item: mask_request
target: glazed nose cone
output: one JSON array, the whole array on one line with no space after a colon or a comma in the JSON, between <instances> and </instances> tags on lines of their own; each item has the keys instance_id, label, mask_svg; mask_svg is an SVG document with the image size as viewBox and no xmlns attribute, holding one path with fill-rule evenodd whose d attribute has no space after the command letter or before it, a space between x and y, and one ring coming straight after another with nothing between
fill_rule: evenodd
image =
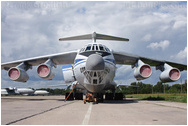
<instances>
[{"instance_id":1,"label":"glazed nose cone","mask_svg":"<svg viewBox=\"0 0 188 126\"><path fill-rule=\"evenodd\" d=\"M105 64L103 59L102 56L101 56L97 54L91 54L88 58L86 62L86 70L104 70Z\"/></svg>"}]
</instances>

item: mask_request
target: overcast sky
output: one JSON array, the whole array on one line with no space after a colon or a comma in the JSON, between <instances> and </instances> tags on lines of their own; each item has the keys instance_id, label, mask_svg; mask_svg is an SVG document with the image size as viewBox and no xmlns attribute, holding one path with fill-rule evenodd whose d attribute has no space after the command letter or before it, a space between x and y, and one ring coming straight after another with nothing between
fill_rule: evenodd
<instances>
[{"instance_id":1,"label":"overcast sky","mask_svg":"<svg viewBox=\"0 0 188 126\"><path fill-rule=\"evenodd\" d=\"M90 41L59 42L58 39L61 37L65 37L77 35L93 33L93 31L98 33L111 35L128 38L131 40L128 42L99 41L115 51L125 52L147 57L187 64L187 2L106 2L30 2L7 2L3 1L1 4L1 61L2 63L21 59L63 52L79 49ZM2 70L1 75L1 87L28 87L39 88L46 87L53 84L64 84L63 77L61 70L61 66L54 70L56 75L52 81L45 80L38 77L35 67L27 72L30 78L27 83L16 82L10 81L6 71ZM129 66L122 65L124 66L117 65L118 69L116 74L115 81L124 84L129 84L136 81L133 74L134 70ZM160 71L157 71L152 67L153 73L149 79L141 81L145 83L155 84L159 81ZM182 76L178 82L187 78L187 71L182 72Z\"/></svg>"}]
</instances>

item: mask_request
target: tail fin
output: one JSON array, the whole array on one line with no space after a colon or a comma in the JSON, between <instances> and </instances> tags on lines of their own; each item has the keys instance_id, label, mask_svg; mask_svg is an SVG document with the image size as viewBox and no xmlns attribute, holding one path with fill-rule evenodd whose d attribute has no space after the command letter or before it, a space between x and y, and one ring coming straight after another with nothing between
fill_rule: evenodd
<instances>
[{"instance_id":1,"label":"tail fin","mask_svg":"<svg viewBox=\"0 0 188 126\"><path fill-rule=\"evenodd\" d=\"M60 38L59 41L75 40L81 40L92 39L94 43L95 41L96 43L96 39L104 40L108 40L123 41L129 41L129 39L125 38L118 37L106 35L96 33L95 31L93 34L89 34L77 36L62 38Z\"/></svg>"}]
</instances>

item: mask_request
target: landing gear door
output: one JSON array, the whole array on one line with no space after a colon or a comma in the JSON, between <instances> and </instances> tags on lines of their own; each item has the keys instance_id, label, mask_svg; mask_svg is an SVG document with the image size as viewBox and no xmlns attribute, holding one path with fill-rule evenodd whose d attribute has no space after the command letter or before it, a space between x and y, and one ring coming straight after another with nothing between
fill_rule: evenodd
<instances>
[{"instance_id":1,"label":"landing gear door","mask_svg":"<svg viewBox=\"0 0 188 126\"><path fill-rule=\"evenodd\" d=\"M75 77L72 64L67 64L69 65L63 65L62 68L63 75L65 83L70 83L75 81Z\"/></svg>"}]
</instances>

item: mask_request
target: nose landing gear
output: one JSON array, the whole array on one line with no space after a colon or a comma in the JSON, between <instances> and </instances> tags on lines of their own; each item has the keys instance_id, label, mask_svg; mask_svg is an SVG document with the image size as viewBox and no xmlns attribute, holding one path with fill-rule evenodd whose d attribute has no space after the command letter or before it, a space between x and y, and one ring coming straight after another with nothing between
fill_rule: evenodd
<instances>
[{"instance_id":1,"label":"nose landing gear","mask_svg":"<svg viewBox=\"0 0 188 126\"><path fill-rule=\"evenodd\" d=\"M89 93L86 93L86 98L82 101L84 101L84 104L86 104L86 102L93 102L93 104L97 104L98 102L97 103L97 98L95 98L93 94Z\"/></svg>"},{"instance_id":2,"label":"nose landing gear","mask_svg":"<svg viewBox=\"0 0 188 126\"><path fill-rule=\"evenodd\" d=\"M93 104L98 104L99 102L103 102L103 93L91 94L93 93L86 93L86 98L82 101L84 101L84 104L86 104L86 102L93 102Z\"/></svg>"}]
</instances>

